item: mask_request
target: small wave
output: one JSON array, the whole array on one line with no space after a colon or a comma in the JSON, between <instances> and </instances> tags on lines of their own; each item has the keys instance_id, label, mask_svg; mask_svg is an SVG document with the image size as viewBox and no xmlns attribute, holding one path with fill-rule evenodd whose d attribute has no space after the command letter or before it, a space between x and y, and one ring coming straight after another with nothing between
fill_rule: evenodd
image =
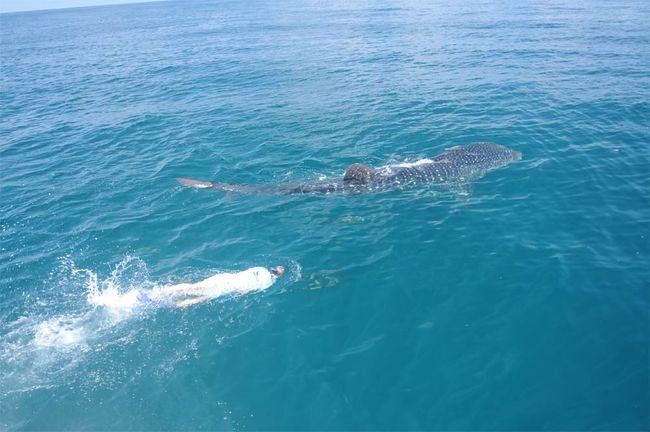
<instances>
[{"instance_id":1,"label":"small wave","mask_svg":"<svg viewBox=\"0 0 650 432\"><path fill-rule=\"evenodd\" d=\"M296 261L291 260L289 265L290 275L290 280L293 282L297 282L301 280L302 278L302 268L300 264Z\"/></svg>"}]
</instances>

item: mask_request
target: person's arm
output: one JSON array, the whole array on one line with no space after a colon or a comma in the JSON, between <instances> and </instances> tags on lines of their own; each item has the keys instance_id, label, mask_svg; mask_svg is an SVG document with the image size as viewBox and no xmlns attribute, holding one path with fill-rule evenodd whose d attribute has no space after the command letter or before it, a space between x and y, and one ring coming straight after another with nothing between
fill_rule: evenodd
<instances>
[{"instance_id":1,"label":"person's arm","mask_svg":"<svg viewBox=\"0 0 650 432\"><path fill-rule=\"evenodd\" d=\"M206 301L210 298L206 296L200 296L202 297L197 297L189 299L187 299L174 303L174 307L180 308L184 308L193 305L201 303Z\"/></svg>"}]
</instances>

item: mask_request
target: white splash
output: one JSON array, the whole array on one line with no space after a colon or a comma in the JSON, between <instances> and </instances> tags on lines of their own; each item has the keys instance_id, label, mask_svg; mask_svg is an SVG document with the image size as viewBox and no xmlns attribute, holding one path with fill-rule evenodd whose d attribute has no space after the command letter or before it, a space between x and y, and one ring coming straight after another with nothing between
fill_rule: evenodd
<instances>
[{"instance_id":1,"label":"white splash","mask_svg":"<svg viewBox=\"0 0 650 432\"><path fill-rule=\"evenodd\" d=\"M378 167L377 169L381 174L386 175L392 175L395 169L402 168L410 168L432 163L433 161L432 159L424 158L413 162L405 162L393 164L385 165Z\"/></svg>"},{"instance_id":2,"label":"white splash","mask_svg":"<svg viewBox=\"0 0 650 432\"><path fill-rule=\"evenodd\" d=\"M120 321L129 317L136 308L142 305L138 298L139 294L146 290L143 285L152 285L148 280L145 264L140 260L132 256L128 256L117 265L106 280L99 284L97 274L88 269L78 269L73 265L71 269L74 274L85 274L87 278L86 288L87 292L87 300L90 305L97 307L104 307L115 321ZM136 273L146 276L144 280L140 276L140 281L141 287L133 288L133 281L122 281L123 275L128 272L131 266L136 267ZM126 282L126 286L122 285Z\"/></svg>"},{"instance_id":3,"label":"white splash","mask_svg":"<svg viewBox=\"0 0 650 432\"><path fill-rule=\"evenodd\" d=\"M426 158L422 159L420 159L414 162L406 162L397 164L389 165L388 167L406 168L411 167L415 167L421 165L428 164L433 162L433 160Z\"/></svg>"},{"instance_id":4,"label":"white splash","mask_svg":"<svg viewBox=\"0 0 650 432\"><path fill-rule=\"evenodd\" d=\"M120 329L117 334L113 330L127 319L146 312L147 307L138 307L135 296L139 289L149 289L148 273L143 261L127 256L104 281L94 271L78 267L68 258L63 258L59 273L52 278L53 285L43 291L37 299L28 305L25 314L14 321L2 322L3 330L0 334L0 396L52 387L72 378L65 372L74 368L90 355L113 344L129 343L131 331Z\"/></svg>"},{"instance_id":5,"label":"white splash","mask_svg":"<svg viewBox=\"0 0 650 432\"><path fill-rule=\"evenodd\" d=\"M91 309L81 307L80 312L59 315L38 323L34 327L34 334L33 343L40 347L57 347L66 349L72 346L85 344L89 339L100 337L106 330L131 317L136 313L143 311L143 305L138 299L139 293L150 291L153 284L149 281L146 266L142 261L134 257L126 256L113 270L108 278L100 281L97 274L89 269L79 268L69 259L64 259L62 263L63 271L72 276L65 283L80 283L85 291L86 295L86 305Z\"/></svg>"},{"instance_id":6,"label":"white splash","mask_svg":"<svg viewBox=\"0 0 650 432\"><path fill-rule=\"evenodd\" d=\"M74 345L78 345L84 342L86 338L86 332L84 326L80 323L81 317L67 317L63 316L44 321L37 325L34 340L35 346L44 347L66 347Z\"/></svg>"}]
</instances>

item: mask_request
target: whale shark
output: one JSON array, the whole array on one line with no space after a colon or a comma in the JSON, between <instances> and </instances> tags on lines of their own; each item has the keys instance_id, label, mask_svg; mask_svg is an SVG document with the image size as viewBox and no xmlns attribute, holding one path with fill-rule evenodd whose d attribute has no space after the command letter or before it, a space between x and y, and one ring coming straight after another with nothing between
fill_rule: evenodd
<instances>
[{"instance_id":1,"label":"whale shark","mask_svg":"<svg viewBox=\"0 0 650 432\"><path fill-rule=\"evenodd\" d=\"M446 186L462 195L468 195L471 187L471 182L491 171L523 159L520 152L492 142L476 142L470 144L449 148L437 156L418 160L414 162L389 165L373 168L356 162L347 168L342 178L338 179L303 183L288 183L261 185L247 185L211 182L186 178L177 178L178 182L184 186L203 189L211 189L246 194L274 194L281 195L304 194L325 194L351 192L370 192L398 188L408 188L423 184Z\"/></svg>"}]
</instances>

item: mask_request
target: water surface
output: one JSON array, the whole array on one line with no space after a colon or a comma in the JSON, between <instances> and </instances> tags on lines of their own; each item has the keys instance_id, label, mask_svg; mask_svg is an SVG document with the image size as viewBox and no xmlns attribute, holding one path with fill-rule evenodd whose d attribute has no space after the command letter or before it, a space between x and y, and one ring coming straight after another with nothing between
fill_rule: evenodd
<instances>
[{"instance_id":1,"label":"water surface","mask_svg":"<svg viewBox=\"0 0 650 432\"><path fill-rule=\"evenodd\" d=\"M648 2L541 2L533 4L479 2L470 7L452 2L255 2L169 2L0 15L0 426L6 430L406 430L648 430L650 205ZM413 161L471 141L494 141L523 153L525 159L477 180L472 197L460 199L448 190L431 188L338 196L241 196L182 188L173 180L179 176L237 183L274 183L338 177L354 161L375 166ZM119 310L96 306L89 293L107 295L159 284L198 280L216 272L283 264L288 276L263 293L223 299L190 310Z\"/></svg>"}]
</instances>

